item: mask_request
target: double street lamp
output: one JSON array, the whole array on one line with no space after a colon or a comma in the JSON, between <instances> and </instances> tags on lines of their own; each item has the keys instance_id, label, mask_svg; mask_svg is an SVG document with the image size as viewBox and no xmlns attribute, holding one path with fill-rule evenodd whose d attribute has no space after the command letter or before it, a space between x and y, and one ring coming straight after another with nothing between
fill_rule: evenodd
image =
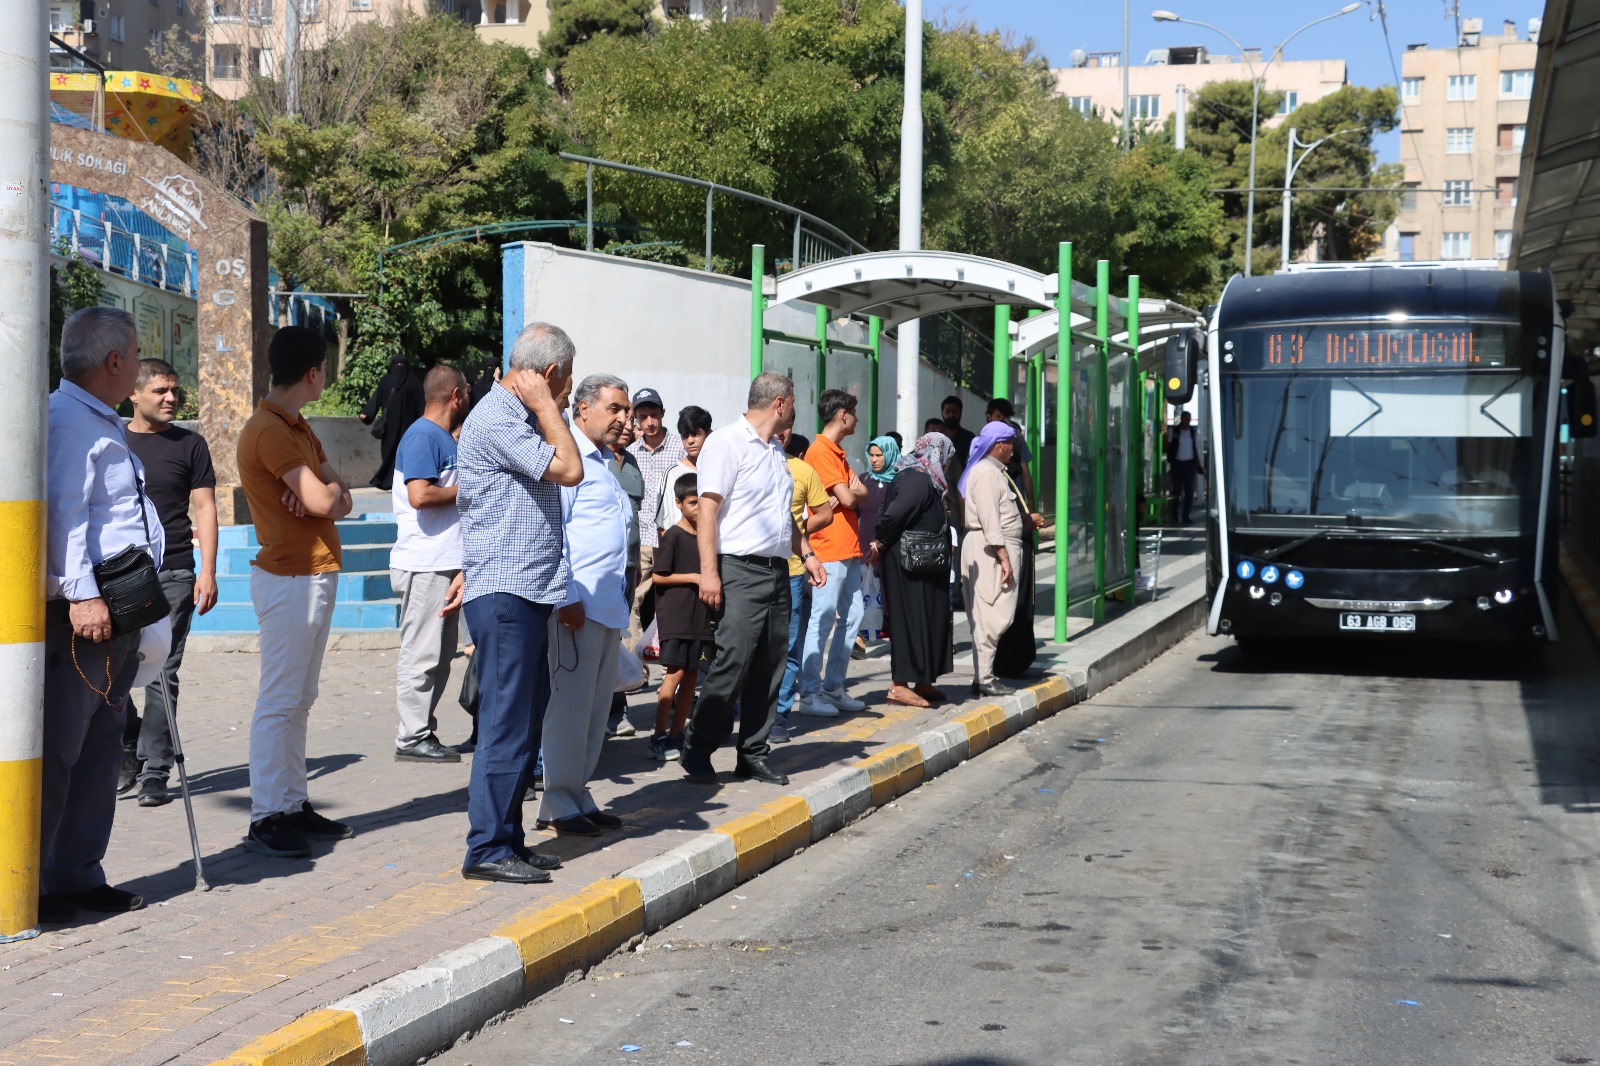
<instances>
[{"instance_id":1,"label":"double street lamp","mask_svg":"<svg viewBox=\"0 0 1600 1066\"><path fill-rule=\"evenodd\" d=\"M1247 225L1244 252L1243 272L1247 276L1252 275L1251 260L1255 200L1257 135L1259 119L1259 97L1265 73L1291 40L1311 27L1358 10L1363 5L1353 1L1331 14L1312 20L1290 34L1269 53L1267 61L1258 72L1246 49L1231 35L1217 26L1198 20L1183 18L1169 10L1158 10L1151 12L1155 21L1189 24L1213 31L1232 43L1250 70L1252 77L1252 109L1247 200Z\"/></svg>"},{"instance_id":2,"label":"double street lamp","mask_svg":"<svg viewBox=\"0 0 1600 1066\"><path fill-rule=\"evenodd\" d=\"M1290 254L1290 218L1292 198L1292 180L1299 166L1313 150L1332 138L1359 131L1355 129L1343 129L1308 144L1298 139L1298 129L1292 128L1288 132L1288 143L1282 207L1281 256L1281 269L1288 269ZM1301 150L1297 158L1296 153L1297 149Z\"/></svg>"}]
</instances>

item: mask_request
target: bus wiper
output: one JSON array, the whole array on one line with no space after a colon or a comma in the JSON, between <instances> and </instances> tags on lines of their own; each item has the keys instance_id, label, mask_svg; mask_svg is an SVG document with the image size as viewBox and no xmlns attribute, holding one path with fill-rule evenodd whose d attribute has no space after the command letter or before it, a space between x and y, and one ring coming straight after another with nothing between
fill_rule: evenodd
<instances>
[{"instance_id":1,"label":"bus wiper","mask_svg":"<svg viewBox=\"0 0 1600 1066\"><path fill-rule=\"evenodd\" d=\"M1324 528L1296 539L1285 544L1260 552L1258 557L1264 560L1269 560L1309 543L1325 537L1331 536L1342 531L1330 528Z\"/></svg>"},{"instance_id":2,"label":"bus wiper","mask_svg":"<svg viewBox=\"0 0 1600 1066\"><path fill-rule=\"evenodd\" d=\"M1456 553L1471 559L1485 563L1498 564L1503 560L1498 552L1484 552L1458 545L1436 540L1420 540L1415 542L1420 545Z\"/></svg>"}]
</instances>

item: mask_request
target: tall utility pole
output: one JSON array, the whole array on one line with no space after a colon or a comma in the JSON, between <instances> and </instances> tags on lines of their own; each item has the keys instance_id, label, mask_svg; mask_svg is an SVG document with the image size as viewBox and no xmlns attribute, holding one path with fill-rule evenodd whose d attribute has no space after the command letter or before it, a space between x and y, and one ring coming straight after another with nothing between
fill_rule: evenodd
<instances>
[{"instance_id":1,"label":"tall utility pole","mask_svg":"<svg viewBox=\"0 0 1600 1066\"><path fill-rule=\"evenodd\" d=\"M0 5L0 293L0 368L19 402L12 418L0 422L0 447L8 458L8 474L0 488L0 729L0 943L38 936L43 708L45 529L43 485L48 355L48 296L49 68L47 0L8 0Z\"/></svg>"},{"instance_id":2,"label":"tall utility pole","mask_svg":"<svg viewBox=\"0 0 1600 1066\"><path fill-rule=\"evenodd\" d=\"M1131 118L1129 110L1130 96L1130 55L1129 0L1124 0L1123 25L1123 42L1121 62L1122 68L1122 143L1125 151L1131 150Z\"/></svg>"},{"instance_id":3,"label":"tall utility pole","mask_svg":"<svg viewBox=\"0 0 1600 1066\"><path fill-rule=\"evenodd\" d=\"M286 90L286 115L294 118L300 110L300 65L302 0L285 0L285 46L284 75Z\"/></svg>"},{"instance_id":4,"label":"tall utility pole","mask_svg":"<svg viewBox=\"0 0 1600 1066\"><path fill-rule=\"evenodd\" d=\"M904 86L901 153L899 246L902 251L921 250L923 156L922 76L923 14L922 0L905 0L906 15ZM916 319L900 324L897 341L897 382L896 427L905 441L915 441L920 434L919 360L920 324Z\"/></svg>"}]
</instances>

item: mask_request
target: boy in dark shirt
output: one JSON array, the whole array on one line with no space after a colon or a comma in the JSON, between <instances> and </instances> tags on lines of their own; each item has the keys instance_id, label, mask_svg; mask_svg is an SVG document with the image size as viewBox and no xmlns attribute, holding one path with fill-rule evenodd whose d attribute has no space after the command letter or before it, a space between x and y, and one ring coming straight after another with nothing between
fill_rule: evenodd
<instances>
[{"instance_id":1,"label":"boy in dark shirt","mask_svg":"<svg viewBox=\"0 0 1600 1066\"><path fill-rule=\"evenodd\" d=\"M677 480L673 491L682 520L662 534L654 559L653 573L657 598L656 619L660 641L660 662L665 672L658 696L655 729L648 746L659 761L676 760L680 754L683 733L694 699L699 672L707 668L715 655L714 630L709 610L699 597L700 567L697 535L698 495L696 474L684 473Z\"/></svg>"}]
</instances>

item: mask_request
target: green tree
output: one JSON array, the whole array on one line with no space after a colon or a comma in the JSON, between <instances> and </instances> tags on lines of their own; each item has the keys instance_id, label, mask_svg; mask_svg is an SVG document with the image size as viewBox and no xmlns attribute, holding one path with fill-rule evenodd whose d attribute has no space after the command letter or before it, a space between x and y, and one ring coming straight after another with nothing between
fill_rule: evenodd
<instances>
[{"instance_id":1,"label":"green tree","mask_svg":"<svg viewBox=\"0 0 1600 1066\"><path fill-rule=\"evenodd\" d=\"M550 26L539 38L540 58L551 69L560 84L564 62L574 48L598 36L609 35L625 37L645 35L653 25L653 15L657 5L652 0L550 0Z\"/></svg>"},{"instance_id":2,"label":"green tree","mask_svg":"<svg viewBox=\"0 0 1600 1066\"><path fill-rule=\"evenodd\" d=\"M65 322L75 311L103 303L105 289L100 271L74 254L64 242L55 247L50 268L49 312L49 388L54 389L61 379L60 336Z\"/></svg>"},{"instance_id":3,"label":"green tree","mask_svg":"<svg viewBox=\"0 0 1600 1066\"><path fill-rule=\"evenodd\" d=\"M1123 274L1140 274L1142 291L1165 296L1198 306L1215 297L1219 270L1217 252L1224 233L1224 215L1221 200L1210 191L1214 180L1213 167L1204 157L1189 151L1180 152L1163 140L1150 138L1119 159L1114 176L1116 210L1116 259Z\"/></svg>"}]
</instances>

